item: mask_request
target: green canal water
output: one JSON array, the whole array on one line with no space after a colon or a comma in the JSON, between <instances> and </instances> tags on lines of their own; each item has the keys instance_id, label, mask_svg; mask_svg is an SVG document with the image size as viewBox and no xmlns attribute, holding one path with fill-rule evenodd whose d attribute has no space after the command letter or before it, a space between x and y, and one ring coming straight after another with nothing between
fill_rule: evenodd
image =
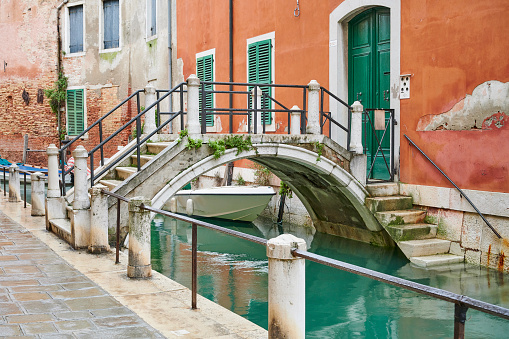
<instances>
[{"instance_id":1,"label":"green canal water","mask_svg":"<svg viewBox=\"0 0 509 339\"><path fill-rule=\"evenodd\" d=\"M453 334L454 305L366 278L315 263L306 262L306 338L451 338ZM509 308L509 275L480 267L464 264L428 269L413 267L398 249L381 248L362 243L320 233L315 234L304 228L289 229L278 227L270 220L251 223L239 223L213 219L207 221L239 231L269 239L283 232L292 233L306 240L310 252L325 256L478 299ZM264 246L198 227L198 282L199 294L267 329L268 315L267 293L268 281L267 276L268 264ZM189 288L191 284L191 228L189 224L158 215L152 225L152 263L154 269ZM509 321L469 309L467 313L466 338L509 338Z\"/></svg>"}]
</instances>

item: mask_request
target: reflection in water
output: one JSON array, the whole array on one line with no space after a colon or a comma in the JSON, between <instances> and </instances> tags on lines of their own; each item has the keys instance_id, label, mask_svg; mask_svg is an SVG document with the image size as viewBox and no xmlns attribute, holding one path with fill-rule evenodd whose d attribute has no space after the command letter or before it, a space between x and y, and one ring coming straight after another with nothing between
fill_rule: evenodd
<instances>
[{"instance_id":1,"label":"reflection in water","mask_svg":"<svg viewBox=\"0 0 509 339\"><path fill-rule=\"evenodd\" d=\"M306 338L450 338L453 333L454 305L366 278L315 263L306 262ZM398 249L374 247L366 244L320 233L314 233L311 228L300 227L278 226L270 221L256 220L254 224L213 219L208 221L231 229L265 238L272 238L283 232L291 233L305 240L311 252L414 281L503 306L509 307L509 289L503 282L507 274L471 265L459 264L429 269L413 267ZM263 327L267 329L267 260L263 246L210 230L198 227L198 293ZM187 223L164 217L158 216L153 224L152 235L152 263L154 269L189 288L191 284L191 226ZM466 333L469 338L504 338L509 331L509 322L474 310L469 310L467 314Z\"/></svg>"}]
</instances>

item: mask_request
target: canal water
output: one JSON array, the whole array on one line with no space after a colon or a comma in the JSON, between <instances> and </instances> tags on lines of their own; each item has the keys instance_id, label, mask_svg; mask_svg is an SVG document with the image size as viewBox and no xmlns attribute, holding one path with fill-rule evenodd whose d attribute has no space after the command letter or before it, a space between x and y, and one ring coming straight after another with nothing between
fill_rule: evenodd
<instances>
[{"instance_id":1,"label":"canal water","mask_svg":"<svg viewBox=\"0 0 509 339\"><path fill-rule=\"evenodd\" d=\"M306 338L451 338L453 334L454 305L366 278L311 262L306 262ZM462 264L426 269L414 267L398 249L374 247L367 244L319 233L314 234L309 228L297 228L279 227L270 220L257 220L253 223L233 222L216 219L203 219L215 224L246 233L269 239L283 232L293 234L306 240L309 251L332 258L481 300L509 308L509 275L477 266ZM267 329L268 316L267 287L268 262L263 246L214 231L198 227L198 293ZM191 284L191 224L158 215L152 224L152 263L154 269L189 288ZM509 321L469 309L467 313L466 338L509 338Z\"/></svg>"}]
</instances>

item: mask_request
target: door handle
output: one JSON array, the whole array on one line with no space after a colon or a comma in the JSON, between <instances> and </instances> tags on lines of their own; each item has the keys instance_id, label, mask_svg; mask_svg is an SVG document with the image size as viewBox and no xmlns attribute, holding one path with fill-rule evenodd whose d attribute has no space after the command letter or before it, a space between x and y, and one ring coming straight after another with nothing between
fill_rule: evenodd
<instances>
[{"instance_id":1,"label":"door handle","mask_svg":"<svg viewBox=\"0 0 509 339\"><path fill-rule=\"evenodd\" d=\"M361 103L362 103L362 99L359 99L360 96L362 96L362 92L357 92L356 95L356 100L360 102Z\"/></svg>"}]
</instances>

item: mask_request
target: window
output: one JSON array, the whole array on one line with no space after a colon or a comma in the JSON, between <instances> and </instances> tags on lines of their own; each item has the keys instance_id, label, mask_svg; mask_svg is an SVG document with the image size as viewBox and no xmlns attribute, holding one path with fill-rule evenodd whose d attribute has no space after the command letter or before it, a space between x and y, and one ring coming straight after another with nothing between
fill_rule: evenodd
<instances>
[{"instance_id":1,"label":"window","mask_svg":"<svg viewBox=\"0 0 509 339\"><path fill-rule=\"evenodd\" d=\"M82 132L83 132L85 123L84 112L84 89L74 89L72 90L67 90L67 131L68 135L77 135Z\"/></svg>"},{"instance_id":2,"label":"window","mask_svg":"<svg viewBox=\"0 0 509 339\"><path fill-rule=\"evenodd\" d=\"M119 0L103 0L103 29L104 27L103 36L103 48L106 49L119 48L120 44L119 43Z\"/></svg>"},{"instance_id":3,"label":"window","mask_svg":"<svg viewBox=\"0 0 509 339\"><path fill-rule=\"evenodd\" d=\"M84 52L83 39L83 5L77 5L68 8L69 36L69 48L68 52L73 53Z\"/></svg>"},{"instance_id":4,"label":"window","mask_svg":"<svg viewBox=\"0 0 509 339\"><path fill-rule=\"evenodd\" d=\"M205 81L210 82L214 80L213 73L213 64L214 58L213 53L205 56L199 57L197 56L196 64L197 72L197 76L201 81ZM213 93L205 93L205 108L214 108ZM211 114L206 116L206 126L210 127L214 125L214 118L213 114ZM213 91L213 85L208 83L205 87L205 91ZM199 101L200 109L200 113L202 109L202 96L200 91ZM201 114L200 116L200 124L201 122Z\"/></svg>"},{"instance_id":5,"label":"window","mask_svg":"<svg viewBox=\"0 0 509 339\"><path fill-rule=\"evenodd\" d=\"M267 39L248 44L248 83L261 83L272 84L272 39ZM270 125L272 122L272 116L271 112L267 112L263 120L263 124ZM261 87L262 92L272 97L272 87ZM272 106L270 100L262 101L262 108L268 109ZM249 91L253 90L253 86L249 86Z\"/></svg>"},{"instance_id":6,"label":"window","mask_svg":"<svg viewBox=\"0 0 509 339\"><path fill-rule=\"evenodd\" d=\"M157 7L157 0L147 0L147 38L149 38L155 36L157 32L156 23L157 19L157 15L156 11Z\"/></svg>"}]
</instances>

